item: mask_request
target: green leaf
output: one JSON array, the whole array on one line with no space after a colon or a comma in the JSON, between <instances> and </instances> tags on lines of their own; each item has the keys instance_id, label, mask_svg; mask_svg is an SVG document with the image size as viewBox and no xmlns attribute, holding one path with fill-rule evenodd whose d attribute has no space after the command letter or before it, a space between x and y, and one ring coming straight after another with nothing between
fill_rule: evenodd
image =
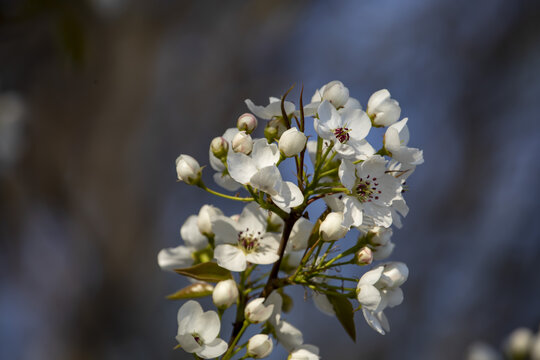
<instances>
[{"instance_id":1,"label":"green leaf","mask_svg":"<svg viewBox=\"0 0 540 360\"><path fill-rule=\"evenodd\" d=\"M167 299L172 300L176 300L196 298L204 297L212 294L213 288L212 284L202 283L196 283L185 287L173 294L167 296Z\"/></svg>"},{"instance_id":2,"label":"green leaf","mask_svg":"<svg viewBox=\"0 0 540 360\"><path fill-rule=\"evenodd\" d=\"M349 300L345 296L341 295L333 295L327 294L327 296L334 309L336 316L347 333L353 341L356 341L356 333L355 328L353 307Z\"/></svg>"},{"instance_id":3,"label":"green leaf","mask_svg":"<svg viewBox=\"0 0 540 360\"><path fill-rule=\"evenodd\" d=\"M232 277L230 271L221 267L217 263L211 262L204 262L206 263L201 263L188 268L183 268L175 269L173 270L179 274L184 275L198 280L212 282L218 282L224 280L231 279Z\"/></svg>"}]
</instances>

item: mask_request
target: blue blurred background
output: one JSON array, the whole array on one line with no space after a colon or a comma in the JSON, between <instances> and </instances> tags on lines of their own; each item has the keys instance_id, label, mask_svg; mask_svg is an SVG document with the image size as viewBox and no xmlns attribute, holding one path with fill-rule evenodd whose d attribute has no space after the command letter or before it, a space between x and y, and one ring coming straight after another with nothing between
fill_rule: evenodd
<instances>
[{"instance_id":1,"label":"blue blurred background","mask_svg":"<svg viewBox=\"0 0 540 360\"><path fill-rule=\"evenodd\" d=\"M496 345L518 325L536 329L540 321L540 224L538 216L540 165L540 5L539 1L465 0L300 1L50 0L4 0L0 4L0 359L191 359L179 349L174 352L178 303L163 299L186 283L178 275L161 272L155 258L160 248L180 245L179 228L186 218L206 203L214 203L230 215L240 210L239 205L221 201L175 180L174 159L181 153L189 153L206 165L210 140L235 124L236 117L247 110L242 101L248 97L261 105L269 95L280 96L293 83L304 84L308 100L315 89L332 80L341 80L364 105L372 92L387 87L402 106L402 115L408 117L412 146L423 148L426 161L411 178L406 198L411 210L403 229L395 232L396 249L391 259L408 263L411 274L404 288L405 303L388 311L392 331L384 337L377 334L357 315L358 342L352 343L336 320L318 312L300 288L295 291L295 310L287 318L304 332L305 342L319 345L323 359L463 359L470 343L480 340ZM284 351L276 351L270 359L285 359Z\"/></svg>"}]
</instances>

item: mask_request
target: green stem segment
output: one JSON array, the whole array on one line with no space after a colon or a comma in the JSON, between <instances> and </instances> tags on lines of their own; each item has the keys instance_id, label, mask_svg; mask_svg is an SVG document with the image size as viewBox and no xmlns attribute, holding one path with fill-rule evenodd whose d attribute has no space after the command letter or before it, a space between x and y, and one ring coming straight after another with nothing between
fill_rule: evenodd
<instances>
[{"instance_id":1,"label":"green stem segment","mask_svg":"<svg viewBox=\"0 0 540 360\"><path fill-rule=\"evenodd\" d=\"M244 321L239 331L234 338L227 351L222 358L222 360L226 360L230 359L233 354L234 350L235 347L241 337L247 328L250 324L249 321L245 320Z\"/></svg>"}]
</instances>

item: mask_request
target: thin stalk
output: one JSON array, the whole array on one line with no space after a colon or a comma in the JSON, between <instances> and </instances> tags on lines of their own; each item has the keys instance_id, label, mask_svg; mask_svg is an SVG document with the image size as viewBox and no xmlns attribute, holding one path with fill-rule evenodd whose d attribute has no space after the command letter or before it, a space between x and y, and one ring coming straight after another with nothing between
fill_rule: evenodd
<instances>
[{"instance_id":1,"label":"thin stalk","mask_svg":"<svg viewBox=\"0 0 540 360\"><path fill-rule=\"evenodd\" d=\"M224 198L237 201L248 202L254 201L254 197L238 197L224 194L216 191L209 188L203 183L202 182L196 185L198 186L204 190L214 195Z\"/></svg>"},{"instance_id":2,"label":"thin stalk","mask_svg":"<svg viewBox=\"0 0 540 360\"><path fill-rule=\"evenodd\" d=\"M233 340L229 347L227 351L222 358L222 360L225 360L230 359L233 354L234 349L237 343L247 328L250 324L249 321L245 320L244 321L241 328Z\"/></svg>"}]
</instances>

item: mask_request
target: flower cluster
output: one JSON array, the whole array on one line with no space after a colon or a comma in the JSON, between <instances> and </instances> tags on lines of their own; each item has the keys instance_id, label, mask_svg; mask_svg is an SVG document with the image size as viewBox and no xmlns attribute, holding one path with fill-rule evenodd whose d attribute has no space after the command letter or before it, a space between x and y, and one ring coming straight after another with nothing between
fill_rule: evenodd
<instances>
[{"instance_id":1,"label":"flower cluster","mask_svg":"<svg viewBox=\"0 0 540 360\"><path fill-rule=\"evenodd\" d=\"M400 120L401 108L387 90L376 91L370 98L364 111L359 101L349 95L349 90L341 81L333 81L316 90L309 104L304 105L301 92L298 106L286 98L290 90L281 99L271 97L268 105L256 105L249 99L245 101L249 111L238 118L236 127L228 129L210 142L209 159L215 183L235 195L210 189L202 179L202 168L195 158L182 154L175 160L178 180L198 187L215 195L246 204L240 214L229 216L213 205L204 205L197 215L189 216L180 231L184 244L175 248L163 249L157 257L161 268L174 271L191 279L193 283L168 297L172 299L187 299L211 296L218 312L206 311L194 300L187 301L178 312L178 347L201 358L230 359L245 349L241 358L266 358L274 349L274 339L289 352L289 359L320 359L317 346L304 343L302 332L286 320L285 313L291 309L292 300L283 290L294 285L305 287L317 308L325 314L336 317L350 337L355 338L354 314L360 309L370 327L383 335L390 327L384 309L399 305L403 300L402 286L408 278L408 267L402 262L372 263L389 258L394 248L392 226L400 228L408 210L404 197L407 179L423 161L423 151L409 146L408 118ZM236 316L228 343L220 338L220 319L222 314L234 305ZM241 339L248 327L260 327L258 333L242 344ZM264 138L255 137L259 121L264 121ZM291 167L296 169L294 178L287 178ZM371 145L378 138L380 146ZM362 272L363 265L371 269Z\"/></svg>"},{"instance_id":2,"label":"flower cluster","mask_svg":"<svg viewBox=\"0 0 540 360\"><path fill-rule=\"evenodd\" d=\"M540 360L540 328L536 334L528 328L520 327L511 332L503 343L501 351L488 344L481 342L475 342L469 347L467 355L467 360L501 360L505 359L512 360Z\"/></svg>"}]
</instances>

